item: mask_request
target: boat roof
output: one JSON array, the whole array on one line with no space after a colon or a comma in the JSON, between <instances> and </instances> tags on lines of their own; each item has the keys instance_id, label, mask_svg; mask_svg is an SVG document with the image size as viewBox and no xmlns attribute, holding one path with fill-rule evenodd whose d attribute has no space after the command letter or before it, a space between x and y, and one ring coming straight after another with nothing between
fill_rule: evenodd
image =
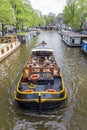
<instances>
[{"instance_id":1,"label":"boat roof","mask_svg":"<svg viewBox=\"0 0 87 130\"><path fill-rule=\"evenodd\" d=\"M78 33L73 32L69 31L67 31L65 32L64 30L63 35L65 35L71 37L86 37L87 39L87 35Z\"/></svg>"},{"instance_id":2,"label":"boat roof","mask_svg":"<svg viewBox=\"0 0 87 130\"><path fill-rule=\"evenodd\" d=\"M43 44L39 44L35 47L37 48L32 49L32 52L37 51L46 51L55 52L53 50L47 43L45 44L41 43Z\"/></svg>"},{"instance_id":3,"label":"boat roof","mask_svg":"<svg viewBox=\"0 0 87 130\"><path fill-rule=\"evenodd\" d=\"M9 44L0 44L0 48L2 48L8 45Z\"/></svg>"},{"instance_id":4,"label":"boat roof","mask_svg":"<svg viewBox=\"0 0 87 130\"><path fill-rule=\"evenodd\" d=\"M87 44L87 40L83 40L83 43Z\"/></svg>"},{"instance_id":5,"label":"boat roof","mask_svg":"<svg viewBox=\"0 0 87 130\"><path fill-rule=\"evenodd\" d=\"M32 49L32 52L39 51L48 51L53 52L53 50L51 49L46 49L42 48L44 49L39 48L37 49Z\"/></svg>"},{"instance_id":6,"label":"boat roof","mask_svg":"<svg viewBox=\"0 0 87 130\"><path fill-rule=\"evenodd\" d=\"M17 36L15 35L8 35L4 36L0 36L0 38L12 38Z\"/></svg>"}]
</instances>

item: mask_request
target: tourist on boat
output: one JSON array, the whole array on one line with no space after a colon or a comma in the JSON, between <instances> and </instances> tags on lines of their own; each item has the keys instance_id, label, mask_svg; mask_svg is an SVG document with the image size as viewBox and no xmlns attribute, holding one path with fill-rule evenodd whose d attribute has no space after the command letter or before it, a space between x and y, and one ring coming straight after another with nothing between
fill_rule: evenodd
<instances>
[{"instance_id":1,"label":"tourist on boat","mask_svg":"<svg viewBox=\"0 0 87 130\"><path fill-rule=\"evenodd\" d=\"M49 61L47 57L45 57L44 63L45 65L49 63Z\"/></svg>"},{"instance_id":2,"label":"tourist on boat","mask_svg":"<svg viewBox=\"0 0 87 130\"><path fill-rule=\"evenodd\" d=\"M23 81L27 81L28 80L29 72L28 68L24 68L23 71Z\"/></svg>"}]
</instances>

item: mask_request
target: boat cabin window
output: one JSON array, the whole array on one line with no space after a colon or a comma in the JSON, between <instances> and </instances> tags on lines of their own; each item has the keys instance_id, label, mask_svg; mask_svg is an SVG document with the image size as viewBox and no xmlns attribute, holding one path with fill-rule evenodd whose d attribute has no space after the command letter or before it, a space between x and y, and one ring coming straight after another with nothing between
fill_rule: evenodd
<instances>
[{"instance_id":1,"label":"boat cabin window","mask_svg":"<svg viewBox=\"0 0 87 130\"><path fill-rule=\"evenodd\" d=\"M46 51L37 51L33 52L33 55L38 56L48 56L52 55L52 52Z\"/></svg>"}]
</instances>

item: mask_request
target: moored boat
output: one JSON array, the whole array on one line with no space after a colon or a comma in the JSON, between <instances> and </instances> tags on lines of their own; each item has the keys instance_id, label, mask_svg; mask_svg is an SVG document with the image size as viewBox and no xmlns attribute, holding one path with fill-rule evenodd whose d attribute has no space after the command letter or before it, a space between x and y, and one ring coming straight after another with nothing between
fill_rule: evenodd
<instances>
[{"instance_id":1,"label":"moored boat","mask_svg":"<svg viewBox=\"0 0 87 130\"><path fill-rule=\"evenodd\" d=\"M18 82L17 87L16 85L16 89L14 92L14 98L17 103L24 108L31 110L40 110L38 111L52 109L59 107L66 99L67 97L66 89L65 88L63 79L61 75L60 69L55 59L53 50L52 49L48 47L47 43L43 42L39 44L38 45L36 48L32 49L31 54L28 59L25 65L24 66L23 71Z\"/></svg>"},{"instance_id":2,"label":"moored boat","mask_svg":"<svg viewBox=\"0 0 87 130\"><path fill-rule=\"evenodd\" d=\"M69 31L63 31L62 34L62 39L67 45L72 46L78 46L76 47L81 46L82 46L82 40L86 40L87 39L87 35L73 32Z\"/></svg>"},{"instance_id":3,"label":"moored boat","mask_svg":"<svg viewBox=\"0 0 87 130\"><path fill-rule=\"evenodd\" d=\"M87 40L83 40L82 43L82 49L86 54L87 52Z\"/></svg>"},{"instance_id":4,"label":"moored boat","mask_svg":"<svg viewBox=\"0 0 87 130\"><path fill-rule=\"evenodd\" d=\"M18 49L21 44L17 38L16 36L1 36L0 39L0 61L1 61L5 58L16 50Z\"/></svg>"}]
</instances>

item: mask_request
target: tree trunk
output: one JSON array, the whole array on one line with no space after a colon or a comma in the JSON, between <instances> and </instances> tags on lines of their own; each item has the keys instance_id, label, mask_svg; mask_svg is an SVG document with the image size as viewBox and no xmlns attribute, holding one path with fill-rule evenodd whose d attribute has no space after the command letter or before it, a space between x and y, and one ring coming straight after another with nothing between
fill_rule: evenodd
<instances>
[{"instance_id":1,"label":"tree trunk","mask_svg":"<svg viewBox=\"0 0 87 130\"><path fill-rule=\"evenodd\" d=\"M81 22L80 27L81 32L82 30L83 22Z\"/></svg>"},{"instance_id":2,"label":"tree trunk","mask_svg":"<svg viewBox=\"0 0 87 130\"><path fill-rule=\"evenodd\" d=\"M4 36L4 24L2 24L2 36Z\"/></svg>"},{"instance_id":3,"label":"tree trunk","mask_svg":"<svg viewBox=\"0 0 87 130\"><path fill-rule=\"evenodd\" d=\"M22 27L22 31L23 29L23 21L21 21Z\"/></svg>"}]
</instances>

